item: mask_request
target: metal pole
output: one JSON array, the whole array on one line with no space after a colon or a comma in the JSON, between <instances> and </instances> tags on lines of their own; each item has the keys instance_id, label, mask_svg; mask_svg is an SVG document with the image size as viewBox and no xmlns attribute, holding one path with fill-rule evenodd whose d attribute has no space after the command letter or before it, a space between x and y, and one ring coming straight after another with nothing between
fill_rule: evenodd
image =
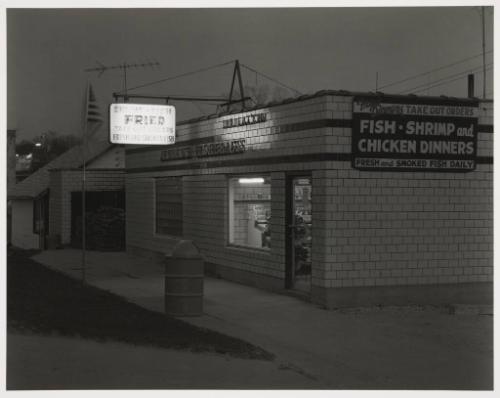
<instances>
[{"instance_id":1,"label":"metal pole","mask_svg":"<svg viewBox=\"0 0 500 398\"><path fill-rule=\"evenodd\" d=\"M86 281L86 219L85 215L86 211L86 200L85 196L86 192L86 145L87 128L88 122L87 120L88 116L88 112L89 90L90 84L87 79L86 97L85 102L86 100L84 119L83 132L82 143L83 147L82 149L83 155L82 188L82 282L85 283Z\"/></svg>"},{"instance_id":2,"label":"metal pole","mask_svg":"<svg viewBox=\"0 0 500 398\"><path fill-rule=\"evenodd\" d=\"M468 98L473 98L474 96L474 74L469 74L468 77L468 82L467 86Z\"/></svg>"},{"instance_id":3,"label":"metal pole","mask_svg":"<svg viewBox=\"0 0 500 398\"><path fill-rule=\"evenodd\" d=\"M485 7L483 6L481 7L482 27L482 48L483 68L483 98L486 98L486 68L485 55L486 57L485 48Z\"/></svg>"},{"instance_id":4,"label":"metal pole","mask_svg":"<svg viewBox=\"0 0 500 398\"><path fill-rule=\"evenodd\" d=\"M85 284L86 278L86 174L85 151L85 142L84 144L84 148L83 152L84 156L83 165L82 191L82 280ZM85 132L84 135L85 137Z\"/></svg>"},{"instance_id":5,"label":"metal pole","mask_svg":"<svg viewBox=\"0 0 500 398\"><path fill-rule=\"evenodd\" d=\"M244 97L245 99L244 93L244 89L241 74L239 62L239 60L236 60L236 65L238 76L238 80L240 91L240 95L242 102L242 109L246 108L245 107L245 102Z\"/></svg>"},{"instance_id":6,"label":"metal pole","mask_svg":"<svg viewBox=\"0 0 500 398\"><path fill-rule=\"evenodd\" d=\"M127 93L127 77L126 73L127 65L126 63L123 64L124 74L124 91L126 95Z\"/></svg>"},{"instance_id":7,"label":"metal pole","mask_svg":"<svg viewBox=\"0 0 500 398\"><path fill-rule=\"evenodd\" d=\"M237 70L237 63L238 61L236 59L235 64L235 65L233 73L232 81L230 90L228 103L227 108L228 111L232 102L232 98L234 86Z\"/></svg>"}]
</instances>

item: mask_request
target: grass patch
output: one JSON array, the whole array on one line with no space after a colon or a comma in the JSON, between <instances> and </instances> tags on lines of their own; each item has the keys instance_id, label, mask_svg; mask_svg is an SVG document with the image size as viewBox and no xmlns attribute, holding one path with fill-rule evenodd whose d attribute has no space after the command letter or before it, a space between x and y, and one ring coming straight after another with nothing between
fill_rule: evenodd
<instances>
[{"instance_id":1,"label":"grass patch","mask_svg":"<svg viewBox=\"0 0 500 398\"><path fill-rule=\"evenodd\" d=\"M101 341L118 341L128 343L199 352L214 352L240 358L270 360L275 357L264 350L245 341L206 329L197 327L163 314L147 310L110 293L82 283L45 267L29 258L33 253L20 250L9 250L7 265L7 312L8 330L30 331L42 334L51 334L55 332L65 336L81 337Z\"/></svg>"}]
</instances>

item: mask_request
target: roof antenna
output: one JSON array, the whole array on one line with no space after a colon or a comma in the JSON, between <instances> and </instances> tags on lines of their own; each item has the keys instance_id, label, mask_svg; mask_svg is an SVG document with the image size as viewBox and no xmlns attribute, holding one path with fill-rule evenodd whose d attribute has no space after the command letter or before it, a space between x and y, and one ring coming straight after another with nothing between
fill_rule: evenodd
<instances>
[{"instance_id":1,"label":"roof antenna","mask_svg":"<svg viewBox=\"0 0 500 398\"><path fill-rule=\"evenodd\" d=\"M160 63L156 61L152 62L148 60L148 62L138 63L131 64L126 62L119 64L108 66L104 65L98 61L95 62L99 65L93 68L88 68L83 71L88 72L99 72L98 78L106 71L109 70L119 69L123 70L123 83L124 87L125 95L127 94L127 69L133 68L152 67L156 66L160 66Z\"/></svg>"},{"instance_id":2,"label":"roof antenna","mask_svg":"<svg viewBox=\"0 0 500 398\"><path fill-rule=\"evenodd\" d=\"M228 112L233 101L232 100L234 88L234 85L236 77L238 77L238 82L240 91L240 95L242 104L242 109L246 108L245 107L245 99L242 79L240 67L239 60L235 60L235 64L233 74L231 86L230 90L229 99L227 104L227 108Z\"/></svg>"}]
</instances>

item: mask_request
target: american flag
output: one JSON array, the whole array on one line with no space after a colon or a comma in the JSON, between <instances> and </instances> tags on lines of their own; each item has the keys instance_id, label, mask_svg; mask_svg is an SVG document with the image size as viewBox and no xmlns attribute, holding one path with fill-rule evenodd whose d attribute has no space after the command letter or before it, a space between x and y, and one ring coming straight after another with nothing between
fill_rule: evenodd
<instances>
[{"instance_id":1,"label":"american flag","mask_svg":"<svg viewBox=\"0 0 500 398\"><path fill-rule=\"evenodd\" d=\"M98 105L96 99L92 85L88 81L86 93L85 110L85 129L84 133L88 139L93 136L97 132L99 128L104 122L103 118Z\"/></svg>"}]
</instances>

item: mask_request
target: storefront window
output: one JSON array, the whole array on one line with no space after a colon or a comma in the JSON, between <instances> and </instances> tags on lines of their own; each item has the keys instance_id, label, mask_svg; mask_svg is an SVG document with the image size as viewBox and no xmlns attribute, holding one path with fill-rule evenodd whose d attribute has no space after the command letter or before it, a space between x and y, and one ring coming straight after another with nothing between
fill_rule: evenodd
<instances>
[{"instance_id":1,"label":"storefront window","mask_svg":"<svg viewBox=\"0 0 500 398\"><path fill-rule=\"evenodd\" d=\"M156 233L166 235L179 236L183 236L183 215L182 192L182 179L179 177L170 177L166 178L156 178Z\"/></svg>"},{"instance_id":2,"label":"storefront window","mask_svg":"<svg viewBox=\"0 0 500 398\"><path fill-rule=\"evenodd\" d=\"M246 177L231 178L229 181L229 243L233 245L262 249L269 249L271 244L270 217L271 219L271 189L270 178L267 176L250 176Z\"/></svg>"}]
</instances>

